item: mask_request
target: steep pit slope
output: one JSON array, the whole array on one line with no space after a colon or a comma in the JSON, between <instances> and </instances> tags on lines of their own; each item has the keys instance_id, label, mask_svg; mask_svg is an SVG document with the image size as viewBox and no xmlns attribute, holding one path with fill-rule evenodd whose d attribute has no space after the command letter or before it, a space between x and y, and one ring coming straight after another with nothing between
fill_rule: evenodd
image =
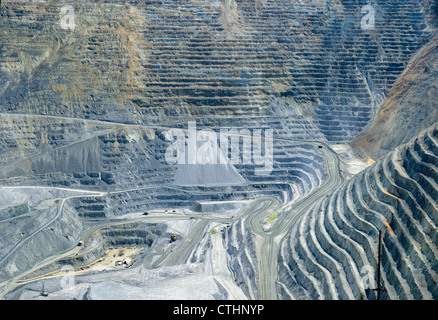
<instances>
[{"instance_id":1,"label":"steep pit slope","mask_svg":"<svg viewBox=\"0 0 438 320\"><path fill-rule=\"evenodd\" d=\"M279 0L254 1L250 0L121 1L89 2L64 0L33 3L5 2L0 9L0 106L2 112L61 116L129 123L178 126L196 118L199 126L259 128L275 128L277 136L295 139L329 140L335 142L349 142L372 119L408 60L427 40L432 28L433 2L413 0L374 0L375 24L373 29L363 28L363 20L366 14L362 9L369 2L351 0L301 1ZM65 30L59 25L62 5L73 5L75 15L75 30Z\"/></svg>"},{"instance_id":2,"label":"steep pit slope","mask_svg":"<svg viewBox=\"0 0 438 320\"><path fill-rule=\"evenodd\" d=\"M381 282L386 291L382 293L382 299L438 299L438 234L437 230L438 214L438 124L435 124L405 145L399 147L387 155L384 160L379 161L347 182L328 197L315 204L300 220L282 243L279 266L278 290L282 298L311 299L374 299L377 273L378 231L382 230L382 259Z\"/></svg>"},{"instance_id":3,"label":"steep pit slope","mask_svg":"<svg viewBox=\"0 0 438 320\"><path fill-rule=\"evenodd\" d=\"M438 120L438 36L435 36L432 40L421 49L411 60L406 69L394 85L389 96L378 113L374 124L369 130L358 135L352 142L352 146L356 149L359 154L364 151L372 157L377 158L384 155L399 145L405 143Z\"/></svg>"}]
</instances>

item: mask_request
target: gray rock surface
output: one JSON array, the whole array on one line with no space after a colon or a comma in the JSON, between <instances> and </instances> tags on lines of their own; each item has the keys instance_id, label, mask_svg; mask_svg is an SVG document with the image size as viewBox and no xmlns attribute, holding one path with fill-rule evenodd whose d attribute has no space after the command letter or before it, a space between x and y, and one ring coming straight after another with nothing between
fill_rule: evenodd
<instances>
[{"instance_id":1,"label":"gray rock surface","mask_svg":"<svg viewBox=\"0 0 438 320\"><path fill-rule=\"evenodd\" d=\"M417 52L409 62L406 68L394 85L388 97L379 111L377 115L376 120L369 129L355 137L351 144L356 149L358 154L363 154L364 152L375 159L382 157L399 145L406 143L414 136L418 135L421 131L432 125L438 121L438 97L437 93L438 65L438 36L436 36Z\"/></svg>"},{"instance_id":2,"label":"gray rock surface","mask_svg":"<svg viewBox=\"0 0 438 320\"><path fill-rule=\"evenodd\" d=\"M438 235L436 226L438 215L437 197L438 123L390 153L382 160L357 175L323 200L313 205L294 227L283 242L279 259L279 282L278 289L282 298L308 299L375 299L378 243L378 230L383 233L381 283L386 291L382 295L382 299L425 300L435 300L438 296L438 246Z\"/></svg>"},{"instance_id":3,"label":"gray rock surface","mask_svg":"<svg viewBox=\"0 0 438 320\"><path fill-rule=\"evenodd\" d=\"M378 0L371 2L376 14L374 29L363 28L363 6L369 2L348 0L184 1L65 1L3 2L0 9L0 298L44 299L39 293L43 283L53 299L125 299L202 298L262 298L259 264L256 249L263 230L256 236L248 225L248 216L231 218L227 210L233 202L272 198L287 207L318 189L327 177L324 153L330 143L348 143L375 121L391 119L389 144L377 144L371 154L381 155L416 132L417 124L434 117L435 39L431 40L437 25L434 1L400 0ZM409 147L400 149L363 173L356 176L321 202L316 203L291 231L278 256L278 298L328 298L351 299L375 297L359 288L359 268L372 263L376 230L389 224L396 236L385 234L384 282L390 298L427 299L436 297L436 162L436 132L435 128ZM256 174L261 165L254 163L177 165L166 160L168 130L179 129L185 135L192 120L200 130L273 130L272 170L266 175ZM74 291L65 290L53 275L65 264L80 269L99 260L111 246L135 246L143 250L132 269L78 274ZM60 12L65 5L74 6L75 30L62 28ZM390 105L414 107L397 108L390 118L380 117L378 111L386 100L382 113ZM221 239L213 238L211 228L229 224ZM202 211L206 217L190 216L189 208ZM404 119L410 120L407 130L400 134ZM369 133L379 135L387 130L385 126ZM168 240L174 234L182 242ZM252 139L252 151L259 150ZM373 145L380 138L367 140ZM420 101L426 95L430 101Z\"/></svg>"}]
</instances>

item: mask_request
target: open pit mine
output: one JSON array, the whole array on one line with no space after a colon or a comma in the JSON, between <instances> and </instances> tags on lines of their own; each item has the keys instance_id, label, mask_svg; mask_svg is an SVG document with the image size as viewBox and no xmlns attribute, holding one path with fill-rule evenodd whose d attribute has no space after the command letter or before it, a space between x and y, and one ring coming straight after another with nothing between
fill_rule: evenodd
<instances>
[{"instance_id":1,"label":"open pit mine","mask_svg":"<svg viewBox=\"0 0 438 320\"><path fill-rule=\"evenodd\" d=\"M178 0L39 1L3 0L0 5L0 300L94 299L215 300L434 300L438 298L438 1L428 0Z\"/></svg>"}]
</instances>

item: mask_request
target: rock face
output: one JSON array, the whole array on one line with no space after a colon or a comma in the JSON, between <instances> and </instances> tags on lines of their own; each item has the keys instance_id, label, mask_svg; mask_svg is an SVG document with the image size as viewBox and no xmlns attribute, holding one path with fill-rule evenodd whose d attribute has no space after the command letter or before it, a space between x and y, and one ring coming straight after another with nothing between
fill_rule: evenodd
<instances>
[{"instance_id":1,"label":"rock face","mask_svg":"<svg viewBox=\"0 0 438 320\"><path fill-rule=\"evenodd\" d=\"M232 165L210 164L195 164L193 165L183 165L178 167L175 173L174 183L175 185L190 186L216 186L237 185L241 185L245 184L245 179L243 179Z\"/></svg>"},{"instance_id":2,"label":"rock face","mask_svg":"<svg viewBox=\"0 0 438 320\"><path fill-rule=\"evenodd\" d=\"M55 204L53 199L72 196L80 194L66 191L55 191L50 188L25 187L21 188L2 188L0 190L2 196L0 200L0 207L5 208L1 214L0 229L1 234L0 265L1 272L0 281L4 281L29 269L37 263L57 253L71 247L77 240L82 230L83 223L75 210L69 204L63 205L63 210L59 211L60 203Z\"/></svg>"},{"instance_id":3,"label":"rock face","mask_svg":"<svg viewBox=\"0 0 438 320\"><path fill-rule=\"evenodd\" d=\"M367 131L358 135L352 142L352 146L356 148L359 154L361 149L371 156L376 158L384 155L399 145L408 142L411 137L415 136L428 127L438 121L438 92L437 88L438 70L438 38L436 35L432 40L421 49L411 60L406 69L394 85L389 96L377 114L376 120L371 128Z\"/></svg>"},{"instance_id":4,"label":"rock face","mask_svg":"<svg viewBox=\"0 0 438 320\"><path fill-rule=\"evenodd\" d=\"M435 41L429 42L436 24L437 6L433 1L395 0L358 1L354 0L211 0L60 1L3 1L0 10L0 268L0 282L32 269L37 264L74 247L83 235L92 240L91 250L76 260L64 262L76 265L89 262L101 255L103 248L98 245L139 244L145 247L168 239L166 228L137 223L90 232L108 222L153 209L201 207L202 212L210 202L249 200L271 195L284 203L293 202L315 190L324 181L326 169L319 144L349 142L373 121L391 89L403 91L406 84L427 84L429 98L434 99L435 64L417 74L435 54ZM376 265L372 254L377 229L384 229L386 220L395 234L384 233L384 282L390 298L436 298L436 232L436 128L429 131L410 147L401 149L350 181L332 195L312 208L283 244L279 264L280 298L364 298L373 296L359 288L358 273L363 266ZM169 129L176 129L187 140L189 122L195 122L200 130L245 130L253 136L251 162L239 161L220 168L215 164L193 167L168 161ZM242 218L226 230L222 239L236 281L249 298L261 297L257 279L259 272L253 236ZM254 161L254 135L263 130L273 131L272 164L267 175L259 175L260 165ZM98 285L83 297L105 297L105 288ZM245 140L242 136L237 148L227 147L224 153L243 152ZM413 55L427 43L426 47L416 55L394 89L394 84ZM209 245L207 233L199 250L206 256ZM424 96L418 91L410 95L409 102ZM402 136L394 133L394 139L406 139L413 129ZM399 103L393 92L386 103ZM328 252L327 246L335 246L337 250ZM340 261L350 263L343 270Z\"/></svg>"},{"instance_id":5,"label":"rock face","mask_svg":"<svg viewBox=\"0 0 438 320\"><path fill-rule=\"evenodd\" d=\"M437 246L438 194L438 123L425 131L405 145L401 146L390 153L386 157L353 178L329 196L313 206L294 227L289 236L282 244L281 254L279 258L279 284L278 289L283 298L312 299L356 299L375 298L377 263L378 230L383 232L382 249L382 283L386 291L381 295L385 299L438 299L438 250Z\"/></svg>"},{"instance_id":6,"label":"rock face","mask_svg":"<svg viewBox=\"0 0 438 320\"><path fill-rule=\"evenodd\" d=\"M323 180L323 163L318 151L303 141L350 141L370 121L409 59L427 40L435 24L433 3L426 1L419 11L417 1L374 1L375 29L366 27L364 4L353 1L194 1L170 1L119 1L101 2L42 1L35 3L6 2L0 8L0 151L0 184L5 185L30 185L80 188L96 190L118 190L141 187L157 187L140 202L131 203L125 207L146 209L167 203L192 205L198 200L240 198L252 191L281 194L286 189L289 200L307 194ZM177 171L177 167L166 162L165 155L168 144L163 134L168 126L184 129L192 119L199 128L242 128L252 131L272 128L275 141L272 173L267 176L257 176L255 164L236 164L227 171L235 183L231 189L221 187L225 182L218 177L208 180L206 175L189 175L193 181L187 181L187 168ZM75 30L62 28L62 11L63 5L73 5L75 18ZM166 187L176 183L191 190L204 186L205 196L177 194ZM300 145L277 140L281 138L304 142ZM96 216L103 217L108 214L103 211Z\"/></svg>"},{"instance_id":7,"label":"rock face","mask_svg":"<svg viewBox=\"0 0 438 320\"><path fill-rule=\"evenodd\" d=\"M105 2L43 1L36 3L7 2L1 7L0 104L2 112L60 116L128 123L153 124L173 126L195 118L201 126L271 127L277 130L277 135L302 139L326 139L336 142L350 141L372 119L410 57L425 43L433 25L433 2L427 1L419 8L418 0L373 1L374 24L370 24L371 10L365 1L342 0L310 1L269 0L263 1L231 0L199 1L113 1ZM73 5L76 29L62 29L62 5Z\"/></svg>"},{"instance_id":8,"label":"rock face","mask_svg":"<svg viewBox=\"0 0 438 320\"><path fill-rule=\"evenodd\" d=\"M348 142L369 123L409 59L427 40L435 23L433 2L425 2L419 12L417 1L374 1L375 25L369 25L371 9L355 1L208 1L186 1L179 3L164 1L59 2L45 1L30 3L7 2L0 8L0 112L0 150L0 182L4 185L32 184L93 189L121 189L127 186L200 185L225 184L219 177L207 180L189 174L193 181L187 181L187 168L177 171L164 160L166 141L161 134L166 129L156 130L148 126L186 128L189 121L195 121L199 128L217 128L272 129L274 137L294 140ZM273 171L267 178L254 175L255 166L238 164L226 170L236 184L284 181L297 184L300 195L308 192L322 176L317 151L305 151L302 158L293 146L285 146L276 144ZM64 5L73 6L75 26L73 30L62 26Z\"/></svg>"}]
</instances>

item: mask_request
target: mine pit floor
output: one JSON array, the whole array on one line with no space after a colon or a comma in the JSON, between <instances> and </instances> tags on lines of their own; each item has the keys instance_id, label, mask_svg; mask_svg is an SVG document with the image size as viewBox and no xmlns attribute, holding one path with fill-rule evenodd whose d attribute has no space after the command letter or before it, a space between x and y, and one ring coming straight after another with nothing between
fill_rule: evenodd
<instances>
[{"instance_id":1,"label":"mine pit floor","mask_svg":"<svg viewBox=\"0 0 438 320\"><path fill-rule=\"evenodd\" d=\"M104 256L88 264L74 267L73 269L64 268L53 271L40 276L39 278L48 278L63 277L67 275L74 270L74 274L77 275L83 274L91 272L122 269L130 267L134 264L138 255L142 252L143 248L137 247L114 247L116 248L111 248L106 251Z\"/></svg>"}]
</instances>

